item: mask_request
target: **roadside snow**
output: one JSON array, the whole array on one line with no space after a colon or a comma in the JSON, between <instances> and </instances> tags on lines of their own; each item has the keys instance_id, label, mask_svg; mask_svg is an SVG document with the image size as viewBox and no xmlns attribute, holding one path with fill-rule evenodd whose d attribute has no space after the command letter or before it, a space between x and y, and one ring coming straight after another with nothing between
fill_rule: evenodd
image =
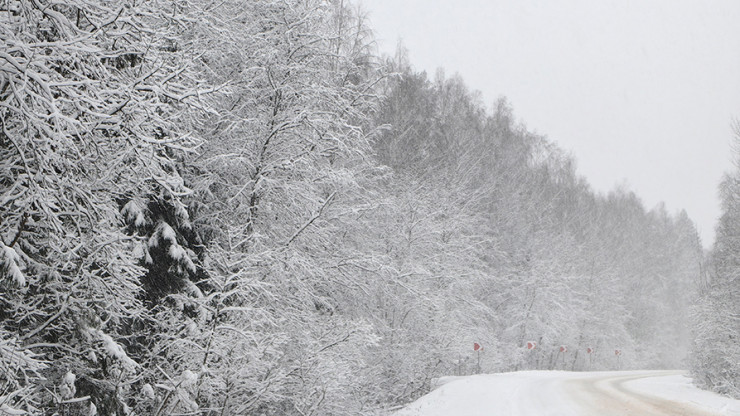
<instances>
[{"instance_id":1,"label":"roadside snow","mask_svg":"<svg viewBox=\"0 0 740 416\"><path fill-rule=\"evenodd\" d=\"M573 404L566 398L562 388L561 381L572 377L574 373L542 371L522 372L461 377L443 377L436 383L439 387L395 414L397 416L455 416L536 415L574 415Z\"/></svg>"},{"instance_id":2,"label":"roadside snow","mask_svg":"<svg viewBox=\"0 0 740 416\"><path fill-rule=\"evenodd\" d=\"M740 416L740 402L698 389L690 384L690 379L678 372L632 371L620 372L588 372L528 371L521 372L460 377L443 377L433 382L433 391L397 412L393 416L526 416L531 415L544 416L605 415L638 414L642 415L653 414L661 415L688 414L694 409L703 415ZM683 413L674 413L678 409ZM681 406L692 406L687 409Z\"/></svg>"},{"instance_id":3,"label":"roadside snow","mask_svg":"<svg viewBox=\"0 0 740 416\"><path fill-rule=\"evenodd\" d=\"M740 416L740 401L731 399L714 393L696 388L691 382L692 379L683 375L671 375L669 376L644 378L632 381L625 384L629 389L644 392L654 396L669 400L690 404L722 415L733 416Z\"/></svg>"}]
</instances>

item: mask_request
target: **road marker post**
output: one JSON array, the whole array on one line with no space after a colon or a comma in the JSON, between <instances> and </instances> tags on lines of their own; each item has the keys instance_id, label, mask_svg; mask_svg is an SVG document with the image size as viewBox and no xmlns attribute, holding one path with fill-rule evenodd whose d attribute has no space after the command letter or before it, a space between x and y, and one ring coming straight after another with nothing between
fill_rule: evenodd
<instances>
[{"instance_id":1,"label":"road marker post","mask_svg":"<svg viewBox=\"0 0 740 416\"><path fill-rule=\"evenodd\" d=\"M563 345L562 344L559 348L559 354L562 353L563 364L563 368L564 370L566 369L565 356L567 352L567 346Z\"/></svg>"},{"instance_id":2,"label":"road marker post","mask_svg":"<svg viewBox=\"0 0 740 416\"><path fill-rule=\"evenodd\" d=\"M477 354L477 372L478 374L481 372L480 359L480 353L483 349L482 345L476 342L474 344L474 350Z\"/></svg>"},{"instance_id":3,"label":"road marker post","mask_svg":"<svg viewBox=\"0 0 740 416\"><path fill-rule=\"evenodd\" d=\"M537 347L537 342L533 341L527 341L526 344L527 354L525 357L525 361L526 369L530 370L531 369L537 369L537 362L532 362L537 359L537 354L534 353L534 351Z\"/></svg>"}]
</instances>

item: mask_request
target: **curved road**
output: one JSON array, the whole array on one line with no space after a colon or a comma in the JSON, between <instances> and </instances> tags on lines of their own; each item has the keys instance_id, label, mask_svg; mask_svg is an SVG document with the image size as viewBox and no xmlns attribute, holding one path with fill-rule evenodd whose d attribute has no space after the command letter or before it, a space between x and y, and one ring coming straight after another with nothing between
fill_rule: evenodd
<instances>
[{"instance_id":1,"label":"curved road","mask_svg":"<svg viewBox=\"0 0 740 416\"><path fill-rule=\"evenodd\" d=\"M616 373L605 375L581 378L566 381L564 387L565 392L582 408L582 414L587 415L619 416L628 415L678 416L711 416L718 415L718 413L710 413L688 403L669 400L645 393L631 386L630 383L642 379L682 374L682 372L653 371L638 374L620 375Z\"/></svg>"},{"instance_id":2,"label":"curved road","mask_svg":"<svg viewBox=\"0 0 740 416\"><path fill-rule=\"evenodd\" d=\"M428 394L397 412L395 416L626 416L740 416L740 401L723 397L694 387L681 371L624 371L602 372L524 371L520 372L442 378L435 382L435 388Z\"/></svg>"}]
</instances>

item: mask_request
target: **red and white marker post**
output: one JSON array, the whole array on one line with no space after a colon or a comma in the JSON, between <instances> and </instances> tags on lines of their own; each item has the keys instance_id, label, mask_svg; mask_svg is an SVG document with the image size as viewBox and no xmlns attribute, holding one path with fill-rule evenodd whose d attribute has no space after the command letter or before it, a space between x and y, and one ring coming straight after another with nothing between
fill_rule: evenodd
<instances>
[{"instance_id":1,"label":"red and white marker post","mask_svg":"<svg viewBox=\"0 0 740 416\"><path fill-rule=\"evenodd\" d=\"M621 349L615 349L615 355L617 359L617 366L619 370L621 367L620 356L621 358L622 353Z\"/></svg>"},{"instance_id":2,"label":"red and white marker post","mask_svg":"<svg viewBox=\"0 0 740 416\"><path fill-rule=\"evenodd\" d=\"M526 341L526 347L529 354L526 357L526 363L527 369L531 369L532 367L536 368L537 366L538 359L533 352L537 347L537 342L533 341Z\"/></svg>"},{"instance_id":3,"label":"red and white marker post","mask_svg":"<svg viewBox=\"0 0 740 416\"><path fill-rule=\"evenodd\" d=\"M563 360L563 366L564 370L566 365L565 359L565 356L568 350L567 351L567 346L563 345L561 346L560 347L560 352L564 355L562 356Z\"/></svg>"},{"instance_id":4,"label":"red and white marker post","mask_svg":"<svg viewBox=\"0 0 740 416\"><path fill-rule=\"evenodd\" d=\"M567 352L567 346L563 345L561 345L558 349L558 351L555 360L555 364L556 366L557 362L561 355L562 354L564 368L565 366L565 355Z\"/></svg>"},{"instance_id":5,"label":"red and white marker post","mask_svg":"<svg viewBox=\"0 0 740 416\"><path fill-rule=\"evenodd\" d=\"M476 342L474 344L474 350L477 354L477 373L480 373L481 371L480 360L480 352L483 350L483 346L480 344Z\"/></svg>"}]
</instances>

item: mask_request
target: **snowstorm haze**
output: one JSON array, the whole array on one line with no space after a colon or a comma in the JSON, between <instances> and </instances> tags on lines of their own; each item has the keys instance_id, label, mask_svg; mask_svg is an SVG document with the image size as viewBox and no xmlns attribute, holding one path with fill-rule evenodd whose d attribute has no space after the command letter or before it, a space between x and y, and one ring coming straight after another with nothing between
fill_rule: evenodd
<instances>
[{"instance_id":1,"label":"snowstorm haze","mask_svg":"<svg viewBox=\"0 0 740 416\"><path fill-rule=\"evenodd\" d=\"M639 415L705 414L740 411L740 135L740 65L740 2L561 1L231 0L1 0L0 5L0 415L147 415L424 416L489 414L492 407L510 416L604 414L604 406Z\"/></svg>"},{"instance_id":2,"label":"snowstorm haze","mask_svg":"<svg viewBox=\"0 0 740 416\"><path fill-rule=\"evenodd\" d=\"M480 90L487 105L500 96L506 96L514 107L515 115L530 128L545 135L576 156L579 173L586 176L597 191L606 192L620 184L636 191L649 209L663 200L670 212L685 209L698 226L704 247L710 248L719 211L718 186L723 173L731 170L731 121L740 115L740 3L735 1L557 1L417 1L363 0L382 52L393 54L399 40L408 48L414 67L431 75L440 67L449 74L460 73L471 88Z\"/></svg>"}]
</instances>

